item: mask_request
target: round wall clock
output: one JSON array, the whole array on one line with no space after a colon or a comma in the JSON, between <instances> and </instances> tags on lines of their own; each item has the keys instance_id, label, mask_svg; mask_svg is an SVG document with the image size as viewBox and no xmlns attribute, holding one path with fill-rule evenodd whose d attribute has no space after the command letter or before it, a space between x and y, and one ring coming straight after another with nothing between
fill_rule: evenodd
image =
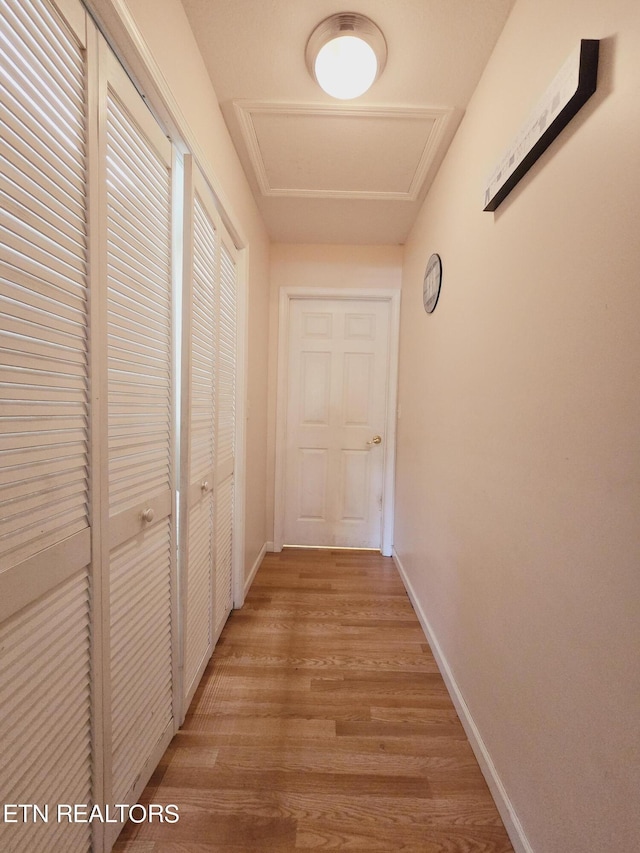
<instances>
[{"instance_id":1,"label":"round wall clock","mask_svg":"<svg viewBox=\"0 0 640 853\"><path fill-rule=\"evenodd\" d=\"M432 313L437 305L440 292L442 276L442 265L440 256L435 253L430 256L426 267L423 284L423 302L424 308L427 313Z\"/></svg>"}]
</instances>

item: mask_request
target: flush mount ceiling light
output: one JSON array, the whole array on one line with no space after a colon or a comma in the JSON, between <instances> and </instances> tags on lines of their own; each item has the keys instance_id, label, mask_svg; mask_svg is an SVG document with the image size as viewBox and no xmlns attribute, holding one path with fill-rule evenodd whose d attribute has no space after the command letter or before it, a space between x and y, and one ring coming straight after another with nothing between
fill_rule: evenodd
<instances>
[{"instance_id":1,"label":"flush mount ceiling light","mask_svg":"<svg viewBox=\"0 0 640 853\"><path fill-rule=\"evenodd\" d=\"M357 97L367 91L383 70L387 55L386 41L381 31L373 21L358 13L339 13L331 16L321 22L312 33L307 43L305 55L308 68L312 76L326 93L335 98L346 100Z\"/></svg>"}]
</instances>

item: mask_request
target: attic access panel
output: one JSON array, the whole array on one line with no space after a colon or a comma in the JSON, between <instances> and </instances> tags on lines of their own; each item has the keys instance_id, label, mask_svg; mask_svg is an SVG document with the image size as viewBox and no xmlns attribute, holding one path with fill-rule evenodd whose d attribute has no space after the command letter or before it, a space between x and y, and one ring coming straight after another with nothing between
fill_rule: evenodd
<instances>
[{"instance_id":1,"label":"attic access panel","mask_svg":"<svg viewBox=\"0 0 640 853\"><path fill-rule=\"evenodd\" d=\"M440 151L452 110L445 109L374 108L352 107L346 108L311 105L282 105L258 102L234 102L235 108L260 189L264 196L359 199L402 200L414 201L418 196L430 167Z\"/></svg>"}]
</instances>

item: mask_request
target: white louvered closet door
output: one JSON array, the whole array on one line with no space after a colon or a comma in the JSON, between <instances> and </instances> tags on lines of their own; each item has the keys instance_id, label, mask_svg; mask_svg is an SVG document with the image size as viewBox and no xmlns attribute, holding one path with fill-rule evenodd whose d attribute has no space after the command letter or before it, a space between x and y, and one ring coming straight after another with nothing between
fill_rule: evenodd
<instances>
[{"instance_id":1,"label":"white louvered closet door","mask_svg":"<svg viewBox=\"0 0 640 853\"><path fill-rule=\"evenodd\" d=\"M171 145L107 47L103 44L103 64L107 69L107 87L103 90L106 140L107 290L108 436L109 566L109 710L110 758L107 765L107 798L114 803L133 803L174 731L173 690L173 622L175 611L172 496L172 338L171 251Z\"/></svg>"},{"instance_id":2,"label":"white louvered closet door","mask_svg":"<svg viewBox=\"0 0 640 853\"><path fill-rule=\"evenodd\" d=\"M216 405L216 322L219 269L218 229L210 192L188 156L185 163L185 214L186 224L183 317L183 426L182 442L183 466L181 488L183 512L183 541L182 556L184 647L183 708L185 712L213 650L214 504Z\"/></svg>"},{"instance_id":3,"label":"white louvered closet door","mask_svg":"<svg viewBox=\"0 0 640 853\"><path fill-rule=\"evenodd\" d=\"M35 803L53 810L58 802L92 803L90 594L89 393L86 169L86 19L80 4L65 3L73 22L67 23L48 0L3 0L0 16L0 678L1 803ZM87 851L91 843L90 825L22 821L0 824L0 848L4 851Z\"/></svg>"},{"instance_id":4,"label":"white louvered closet door","mask_svg":"<svg viewBox=\"0 0 640 853\"><path fill-rule=\"evenodd\" d=\"M220 242L220 276L218 300L218 358L217 381L217 434L215 495L216 517L215 527L216 545L214 638L218 637L228 617L233 605L232 587L234 548L233 540L235 495L236 380L237 358L237 263L235 247L225 233Z\"/></svg>"}]
</instances>

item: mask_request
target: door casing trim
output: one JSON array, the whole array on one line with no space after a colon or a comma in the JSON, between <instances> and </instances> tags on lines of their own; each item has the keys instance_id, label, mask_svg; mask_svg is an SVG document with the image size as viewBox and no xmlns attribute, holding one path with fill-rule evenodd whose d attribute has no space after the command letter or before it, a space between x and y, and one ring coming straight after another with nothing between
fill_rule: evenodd
<instances>
[{"instance_id":1,"label":"door casing trim","mask_svg":"<svg viewBox=\"0 0 640 853\"><path fill-rule=\"evenodd\" d=\"M381 541L381 553L385 556L391 556L393 547L396 428L396 420L398 385L398 366L401 290L384 288L349 288L285 287L280 290L279 307L276 414L274 521L274 551L281 552L284 542L285 455L289 346L289 326L292 300L357 300L365 302L380 301L389 303L389 358L387 366L388 390L384 454Z\"/></svg>"}]
</instances>

